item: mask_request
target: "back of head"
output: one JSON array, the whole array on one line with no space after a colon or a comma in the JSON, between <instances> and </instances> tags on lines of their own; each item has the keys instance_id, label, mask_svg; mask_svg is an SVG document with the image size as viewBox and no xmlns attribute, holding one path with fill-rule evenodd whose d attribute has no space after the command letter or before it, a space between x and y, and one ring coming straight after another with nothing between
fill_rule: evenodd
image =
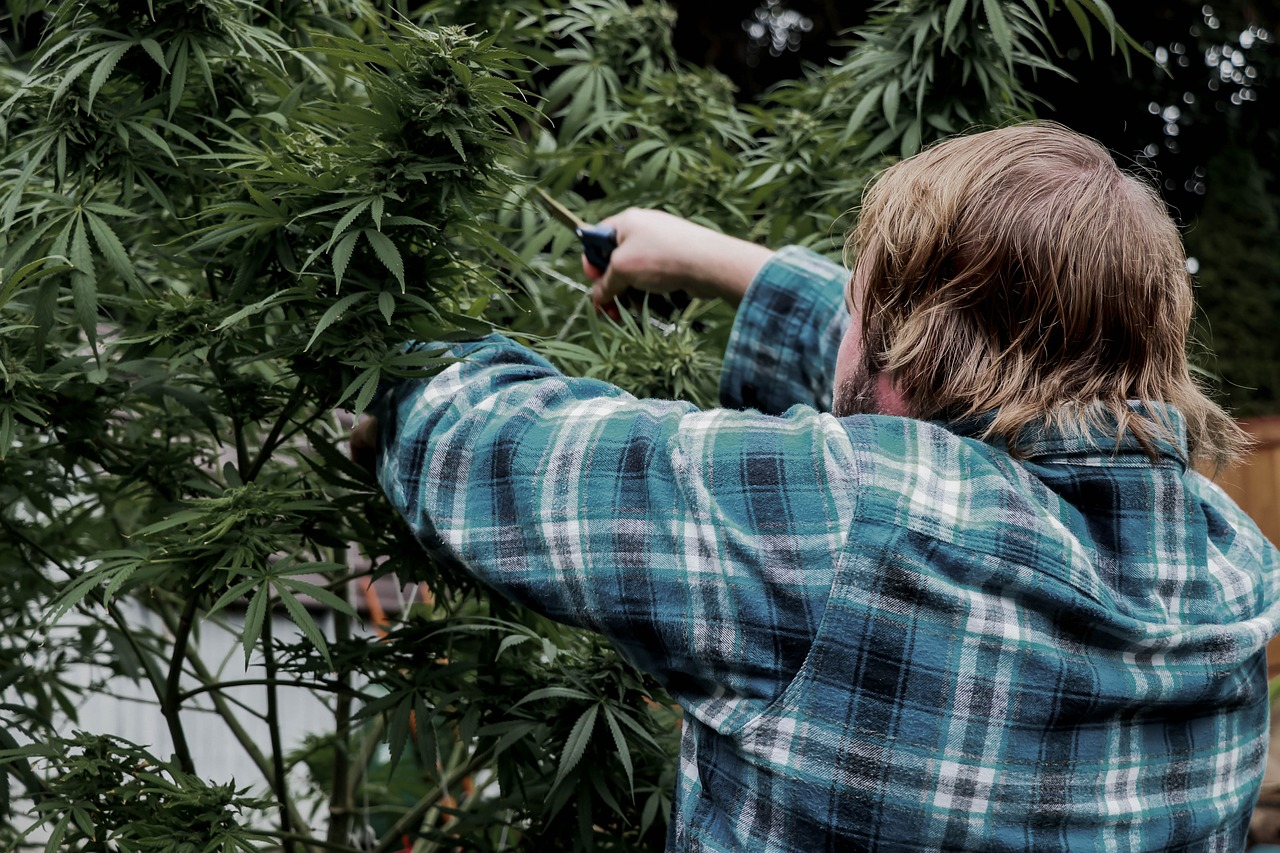
<instances>
[{"instance_id":1,"label":"back of head","mask_svg":"<svg viewBox=\"0 0 1280 853\"><path fill-rule=\"evenodd\" d=\"M1235 423L1194 384L1185 352L1193 311L1192 289L1179 232L1154 189L1119 169L1106 150L1092 140L1055 124L1030 123L947 140L886 170L867 191L849 246L862 292L863 344L869 370L890 374L914 416L926 419L956 419L997 411L986 435L1003 438L1014 448L1023 427L1042 424L1081 431L1100 428L1133 435L1147 447L1167 434L1163 422L1129 408L1127 400L1158 401L1176 406L1186 418L1191 455L1220 465L1238 453L1246 439Z\"/></svg>"}]
</instances>

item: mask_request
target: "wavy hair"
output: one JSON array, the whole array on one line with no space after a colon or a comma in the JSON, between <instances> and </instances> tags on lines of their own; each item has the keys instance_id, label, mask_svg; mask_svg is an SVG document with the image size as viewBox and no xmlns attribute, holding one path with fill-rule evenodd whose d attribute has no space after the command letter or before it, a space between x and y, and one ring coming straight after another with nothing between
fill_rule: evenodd
<instances>
[{"instance_id":1,"label":"wavy hair","mask_svg":"<svg viewBox=\"0 0 1280 853\"><path fill-rule=\"evenodd\" d=\"M889 374L915 418L955 420L995 412L983 438L1002 438L1016 453L1022 429L1044 425L1095 434L1133 435L1154 458L1156 442L1173 438L1159 414L1130 407L1126 400L1155 401L1174 405L1186 418L1190 461L1226 465L1248 445L1247 435L1195 383L1188 368L1187 343L1193 312L1192 287L1178 230L1154 188L1120 169L1100 144L1057 124L1033 122L946 140L884 171L865 191L859 219L845 244L854 282L860 282L864 356L868 370Z\"/></svg>"}]
</instances>

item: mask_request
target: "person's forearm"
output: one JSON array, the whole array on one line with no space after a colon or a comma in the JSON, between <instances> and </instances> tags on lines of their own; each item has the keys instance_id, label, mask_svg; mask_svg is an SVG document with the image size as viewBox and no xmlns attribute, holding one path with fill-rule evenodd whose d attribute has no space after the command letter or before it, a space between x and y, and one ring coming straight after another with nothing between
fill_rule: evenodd
<instances>
[{"instance_id":1,"label":"person's forearm","mask_svg":"<svg viewBox=\"0 0 1280 853\"><path fill-rule=\"evenodd\" d=\"M773 254L772 250L657 210L629 209L600 223L615 228L618 247L613 251L607 272L596 269L584 258L584 270L595 281L593 300L598 310L605 310L629 288L656 293L683 291L697 298L720 298L736 306L740 303L757 272Z\"/></svg>"},{"instance_id":2,"label":"person's forearm","mask_svg":"<svg viewBox=\"0 0 1280 853\"><path fill-rule=\"evenodd\" d=\"M707 252L699 257L691 275L704 283L705 295L717 297L735 306L739 305L758 272L773 255L773 250L754 243L709 230Z\"/></svg>"}]
</instances>

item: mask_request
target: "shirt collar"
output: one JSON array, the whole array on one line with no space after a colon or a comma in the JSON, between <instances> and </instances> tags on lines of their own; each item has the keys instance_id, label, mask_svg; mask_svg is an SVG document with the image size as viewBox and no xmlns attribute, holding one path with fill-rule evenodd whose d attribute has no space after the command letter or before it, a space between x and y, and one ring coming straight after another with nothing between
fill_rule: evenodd
<instances>
[{"instance_id":1,"label":"shirt collar","mask_svg":"<svg viewBox=\"0 0 1280 853\"><path fill-rule=\"evenodd\" d=\"M1022 429L1016 444L1019 457L1029 460L1048 461L1054 458L1090 456L1124 456L1148 453L1132 433L1126 432L1117 443L1114 430L1116 419L1110 413L1099 412L1084 434L1077 430L1064 430L1041 422L1029 424ZM1157 437L1154 448L1159 457L1185 465L1189 455L1185 419L1179 410L1171 405L1158 402L1131 400L1126 403L1133 412L1146 417L1165 428L1167 435ZM964 437L979 438L995 417L995 410L983 414L942 424L947 430ZM1006 441L992 437L987 443L1007 450Z\"/></svg>"}]
</instances>

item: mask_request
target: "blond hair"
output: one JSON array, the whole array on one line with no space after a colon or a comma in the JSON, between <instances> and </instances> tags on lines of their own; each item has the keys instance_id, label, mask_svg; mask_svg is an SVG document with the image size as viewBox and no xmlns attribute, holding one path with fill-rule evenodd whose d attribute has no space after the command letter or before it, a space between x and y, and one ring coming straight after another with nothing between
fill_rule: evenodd
<instances>
[{"instance_id":1,"label":"blond hair","mask_svg":"<svg viewBox=\"0 0 1280 853\"><path fill-rule=\"evenodd\" d=\"M1156 401L1177 407L1186 420L1191 459L1218 466L1230 462L1249 442L1242 430L1199 389L1189 371L1186 349L1193 311L1192 288L1180 235L1156 191L1121 169L1098 143L1056 124L1035 122L949 139L887 169L865 192L859 220L846 242L855 279L864 283L861 299L864 355L868 369L889 374L915 418L953 420L996 412L983 437L1002 439L1016 451L1024 427L1051 426L1095 434L1100 429L1112 432L1117 443L1127 432L1154 456L1154 442L1173 438L1158 409L1134 410L1126 400Z\"/></svg>"}]
</instances>

